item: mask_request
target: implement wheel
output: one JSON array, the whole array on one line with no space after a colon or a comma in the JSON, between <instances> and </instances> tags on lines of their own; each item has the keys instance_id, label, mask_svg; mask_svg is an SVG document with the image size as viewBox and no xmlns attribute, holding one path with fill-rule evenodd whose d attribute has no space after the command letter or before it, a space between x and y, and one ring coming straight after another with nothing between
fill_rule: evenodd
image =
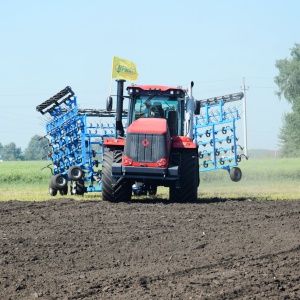
<instances>
[{"instance_id":1,"label":"implement wheel","mask_svg":"<svg viewBox=\"0 0 300 300\"><path fill-rule=\"evenodd\" d=\"M53 188L53 187L49 185L49 192L50 196L56 196L57 194L57 190Z\"/></svg>"},{"instance_id":2,"label":"implement wheel","mask_svg":"<svg viewBox=\"0 0 300 300\"><path fill-rule=\"evenodd\" d=\"M68 185L66 185L65 188L59 190L60 195L62 195L63 196L68 194Z\"/></svg>"},{"instance_id":3,"label":"implement wheel","mask_svg":"<svg viewBox=\"0 0 300 300\"><path fill-rule=\"evenodd\" d=\"M84 186L84 181L85 180L81 179L76 181L71 181L71 192L70 190L71 195L84 195L84 194L86 191L85 184Z\"/></svg>"},{"instance_id":4,"label":"implement wheel","mask_svg":"<svg viewBox=\"0 0 300 300\"><path fill-rule=\"evenodd\" d=\"M52 180L52 176L49 182L49 192L50 196L56 196L57 194L57 188L56 190L53 186Z\"/></svg>"},{"instance_id":5,"label":"implement wheel","mask_svg":"<svg viewBox=\"0 0 300 300\"><path fill-rule=\"evenodd\" d=\"M68 172L68 176L71 180L75 180L75 181L80 179L82 178L84 174L82 173L84 173L82 169L80 167L76 166L73 166L69 168Z\"/></svg>"},{"instance_id":6,"label":"implement wheel","mask_svg":"<svg viewBox=\"0 0 300 300\"><path fill-rule=\"evenodd\" d=\"M230 170L230 179L235 182L237 182L241 180L242 176L242 172L240 168L238 167L232 167Z\"/></svg>"},{"instance_id":7,"label":"implement wheel","mask_svg":"<svg viewBox=\"0 0 300 300\"><path fill-rule=\"evenodd\" d=\"M180 166L180 186L178 189L175 185L175 183L170 186L169 191L169 200L177 202L188 202L197 200L197 195L199 183L200 183L199 170L198 154L197 149L180 149L173 151L171 158L172 159L171 164Z\"/></svg>"},{"instance_id":8,"label":"implement wheel","mask_svg":"<svg viewBox=\"0 0 300 300\"><path fill-rule=\"evenodd\" d=\"M122 150L116 150L105 147L103 156L102 175L102 198L104 201L117 202L121 201L126 202L130 201L132 193L132 186L130 181L120 177L114 184L112 176L112 165L114 162L119 163L122 161Z\"/></svg>"},{"instance_id":9,"label":"implement wheel","mask_svg":"<svg viewBox=\"0 0 300 300\"><path fill-rule=\"evenodd\" d=\"M61 190L65 189L65 186L66 188L68 182L66 178L66 177L61 174L57 174L53 176L51 180L51 184L54 189Z\"/></svg>"}]
</instances>

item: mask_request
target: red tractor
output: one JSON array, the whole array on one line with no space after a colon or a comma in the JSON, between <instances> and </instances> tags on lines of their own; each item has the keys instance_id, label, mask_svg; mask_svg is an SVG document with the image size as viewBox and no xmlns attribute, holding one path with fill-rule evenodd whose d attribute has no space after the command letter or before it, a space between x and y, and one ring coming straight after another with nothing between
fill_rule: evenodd
<instances>
[{"instance_id":1,"label":"red tractor","mask_svg":"<svg viewBox=\"0 0 300 300\"><path fill-rule=\"evenodd\" d=\"M155 195L159 186L169 187L169 200L179 202L195 201L197 197L197 192L200 181L199 170L198 147L193 140L193 120L195 109L192 93L193 81L187 90L177 87L149 85L134 85L127 87L128 96L123 96L124 80L117 80L116 136L112 138L105 138L104 143L102 174L102 199L113 202L130 200L133 192L137 194L144 194ZM126 135L122 122L124 98L128 98L128 112L126 130ZM107 110L112 110L112 98L108 97Z\"/></svg>"}]
</instances>

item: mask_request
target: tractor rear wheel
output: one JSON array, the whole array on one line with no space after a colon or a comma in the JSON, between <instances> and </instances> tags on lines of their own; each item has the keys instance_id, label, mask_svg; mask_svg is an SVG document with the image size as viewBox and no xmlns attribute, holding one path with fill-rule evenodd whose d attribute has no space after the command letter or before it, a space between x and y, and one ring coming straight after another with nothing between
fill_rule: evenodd
<instances>
[{"instance_id":1,"label":"tractor rear wheel","mask_svg":"<svg viewBox=\"0 0 300 300\"><path fill-rule=\"evenodd\" d=\"M116 150L105 147L103 156L102 175L102 198L104 201L117 202L121 201L126 202L130 201L132 193L132 186L130 181L123 178L122 177L117 179L116 183L113 183L112 172L112 165L114 162L119 164L122 160L122 150Z\"/></svg>"},{"instance_id":2,"label":"tractor rear wheel","mask_svg":"<svg viewBox=\"0 0 300 300\"><path fill-rule=\"evenodd\" d=\"M180 186L178 189L175 185L175 183L170 186L169 191L169 200L177 202L184 202L195 201L197 200L198 186L200 182L199 175L199 169L198 154L197 149L179 149L173 152L171 164L174 165L178 165L180 168Z\"/></svg>"}]
</instances>

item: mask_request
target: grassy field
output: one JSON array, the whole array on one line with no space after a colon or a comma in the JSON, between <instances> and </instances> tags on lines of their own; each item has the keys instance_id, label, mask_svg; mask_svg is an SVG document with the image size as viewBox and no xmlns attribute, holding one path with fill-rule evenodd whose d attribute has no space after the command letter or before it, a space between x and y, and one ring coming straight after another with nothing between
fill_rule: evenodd
<instances>
[{"instance_id":1,"label":"grassy field","mask_svg":"<svg viewBox=\"0 0 300 300\"><path fill-rule=\"evenodd\" d=\"M239 165L243 173L243 179L239 182L232 182L227 171L221 170L201 173L201 181L199 189L199 197L207 199L216 197L222 199L231 198L268 199L272 200L283 199L300 199L300 159L249 159L248 161L242 160ZM59 194L55 197L48 196L48 185L51 174L48 168L40 170L45 167L50 163L37 161L39 162L0 162L0 201L13 200L29 201L27 200L42 201L50 199L61 198ZM101 193L88 193L83 196L72 196L72 198L79 200L97 200L101 199ZM163 187L158 189L158 197L168 198L168 189Z\"/></svg>"}]
</instances>

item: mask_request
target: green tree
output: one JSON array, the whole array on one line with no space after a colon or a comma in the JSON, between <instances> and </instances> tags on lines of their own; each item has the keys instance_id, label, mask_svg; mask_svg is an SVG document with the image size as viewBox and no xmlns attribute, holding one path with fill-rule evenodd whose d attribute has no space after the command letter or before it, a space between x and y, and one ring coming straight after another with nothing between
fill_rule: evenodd
<instances>
[{"instance_id":1,"label":"green tree","mask_svg":"<svg viewBox=\"0 0 300 300\"><path fill-rule=\"evenodd\" d=\"M48 147L49 141L45 138L40 137L42 136L36 135L32 137L29 143L27 148L24 151L24 159L27 160L42 160L43 157L47 156L47 154L50 150L50 149L49 145Z\"/></svg>"},{"instance_id":2,"label":"green tree","mask_svg":"<svg viewBox=\"0 0 300 300\"><path fill-rule=\"evenodd\" d=\"M2 147L1 152L2 159L5 161L14 161L21 160L23 159L22 154L21 148L18 148L15 143L11 143Z\"/></svg>"},{"instance_id":3,"label":"green tree","mask_svg":"<svg viewBox=\"0 0 300 300\"><path fill-rule=\"evenodd\" d=\"M275 77L274 81L278 85L279 91L275 92L280 99L282 96L291 104L292 112L288 113L283 116L283 125L280 130L279 138L281 146L281 155L287 157L300 157L300 44L295 43L295 44L290 53L292 57L279 60L277 60L275 65L279 71L279 75Z\"/></svg>"}]
</instances>

